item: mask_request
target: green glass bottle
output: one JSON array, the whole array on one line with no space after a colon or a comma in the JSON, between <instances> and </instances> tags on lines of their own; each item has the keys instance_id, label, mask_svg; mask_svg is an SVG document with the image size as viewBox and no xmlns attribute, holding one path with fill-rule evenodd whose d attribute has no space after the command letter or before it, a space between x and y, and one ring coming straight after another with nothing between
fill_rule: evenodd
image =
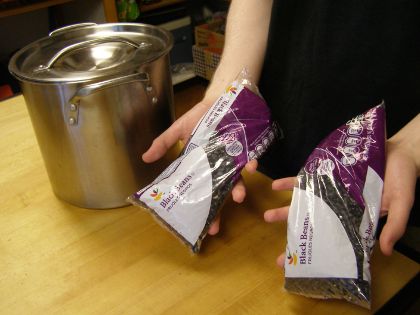
<instances>
[{"instance_id":1,"label":"green glass bottle","mask_svg":"<svg viewBox=\"0 0 420 315\"><path fill-rule=\"evenodd\" d=\"M140 15L140 12L139 7L136 1L137 0L129 0L128 4L127 13L127 21L133 22L131 21L136 21Z\"/></svg>"},{"instance_id":2,"label":"green glass bottle","mask_svg":"<svg viewBox=\"0 0 420 315\"><path fill-rule=\"evenodd\" d=\"M125 22L127 21L128 1L126 0L117 0L116 3L117 8L118 20L121 22Z\"/></svg>"}]
</instances>

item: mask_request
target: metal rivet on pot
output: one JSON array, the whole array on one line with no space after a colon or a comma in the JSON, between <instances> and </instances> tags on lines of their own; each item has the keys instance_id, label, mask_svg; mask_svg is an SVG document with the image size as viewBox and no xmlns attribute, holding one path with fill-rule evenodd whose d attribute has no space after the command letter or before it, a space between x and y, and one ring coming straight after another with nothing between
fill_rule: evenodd
<instances>
[{"instance_id":1,"label":"metal rivet on pot","mask_svg":"<svg viewBox=\"0 0 420 315\"><path fill-rule=\"evenodd\" d=\"M74 117L70 117L68 120L69 124L71 125L75 125L76 123L76 119Z\"/></svg>"},{"instance_id":2,"label":"metal rivet on pot","mask_svg":"<svg viewBox=\"0 0 420 315\"><path fill-rule=\"evenodd\" d=\"M157 97L153 97L152 99L152 103L155 104L158 102L158 98Z\"/></svg>"},{"instance_id":3,"label":"metal rivet on pot","mask_svg":"<svg viewBox=\"0 0 420 315\"><path fill-rule=\"evenodd\" d=\"M77 105L73 103L71 104L70 105L70 111L74 112L75 111L77 110Z\"/></svg>"},{"instance_id":4,"label":"metal rivet on pot","mask_svg":"<svg viewBox=\"0 0 420 315\"><path fill-rule=\"evenodd\" d=\"M147 86L146 89L147 92L149 93L153 91L153 87L151 86Z\"/></svg>"}]
</instances>

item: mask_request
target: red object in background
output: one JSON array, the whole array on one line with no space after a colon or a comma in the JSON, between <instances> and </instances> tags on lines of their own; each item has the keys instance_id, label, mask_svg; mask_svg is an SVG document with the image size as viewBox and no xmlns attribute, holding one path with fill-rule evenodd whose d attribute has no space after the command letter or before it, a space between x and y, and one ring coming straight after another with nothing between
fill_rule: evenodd
<instances>
[{"instance_id":1,"label":"red object in background","mask_svg":"<svg viewBox=\"0 0 420 315\"><path fill-rule=\"evenodd\" d=\"M0 88L0 101L7 98L12 97L14 94L10 86L8 85L1 85Z\"/></svg>"}]
</instances>

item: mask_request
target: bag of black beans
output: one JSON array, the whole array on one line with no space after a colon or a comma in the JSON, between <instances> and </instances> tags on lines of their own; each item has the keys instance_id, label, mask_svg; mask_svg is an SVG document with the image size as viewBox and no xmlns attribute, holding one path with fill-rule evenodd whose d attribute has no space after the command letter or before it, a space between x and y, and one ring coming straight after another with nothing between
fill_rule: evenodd
<instances>
[{"instance_id":1,"label":"bag of black beans","mask_svg":"<svg viewBox=\"0 0 420 315\"><path fill-rule=\"evenodd\" d=\"M318 298L335 298L342 299L370 309L371 296L370 291L370 257L375 241L375 235L379 214L383 185L385 158L385 106L381 104L352 119L334 131L315 148L298 174L288 218L286 258L285 267L285 288L290 292Z\"/></svg>"},{"instance_id":2,"label":"bag of black beans","mask_svg":"<svg viewBox=\"0 0 420 315\"><path fill-rule=\"evenodd\" d=\"M203 239L216 216L223 202L235 183L240 177L240 172L247 162L261 156L275 138L276 129L271 117L269 108L247 76L246 71L242 71L238 79L229 86L198 123L180 156L159 176L153 182L136 193L129 197L129 201L148 210L171 231L190 247L193 253L198 253Z\"/></svg>"}]
</instances>

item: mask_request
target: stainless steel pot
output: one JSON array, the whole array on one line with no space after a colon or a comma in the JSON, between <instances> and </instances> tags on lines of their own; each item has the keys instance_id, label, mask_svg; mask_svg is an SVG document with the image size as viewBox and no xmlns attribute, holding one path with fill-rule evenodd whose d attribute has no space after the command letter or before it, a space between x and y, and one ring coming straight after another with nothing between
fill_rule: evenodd
<instances>
[{"instance_id":1,"label":"stainless steel pot","mask_svg":"<svg viewBox=\"0 0 420 315\"><path fill-rule=\"evenodd\" d=\"M126 205L126 197L151 181L163 169L163 165L146 165L141 160L141 155L149 146L154 138L169 126L173 118L173 97L169 61L169 52L173 45L171 33L151 25L125 23L110 24L80 24L58 30L18 51L9 62L9 70L21 83L22 90L54 193L60 198L74 205L89 208L111 208Z\"/></svg>"}]
</instances>

